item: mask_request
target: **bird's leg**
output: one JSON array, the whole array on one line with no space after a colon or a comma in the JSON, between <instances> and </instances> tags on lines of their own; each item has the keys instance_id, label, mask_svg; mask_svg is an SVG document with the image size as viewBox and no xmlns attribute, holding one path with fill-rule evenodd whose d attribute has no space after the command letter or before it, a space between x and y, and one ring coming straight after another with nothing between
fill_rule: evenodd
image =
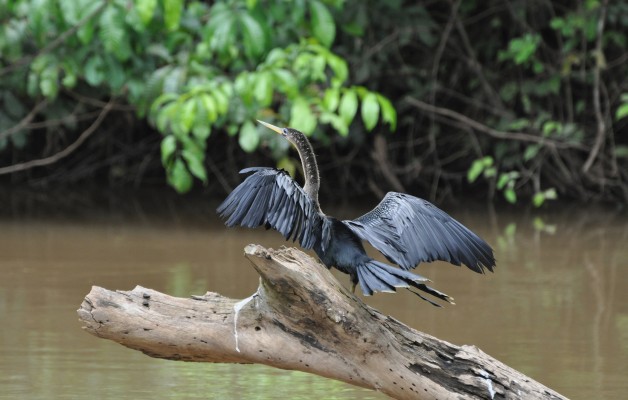
<instances>
[{"instance_id":1,"label":"bird's leg","mask_svg":"<svg viewBox=\"0 0 628 400\"><path fill-rule=\"evenodd\" d=\"M355 294L355 289L359 281L357 274L355 271L353 271L349 273L350 277L351 287L352 294Z\"/></svg>"}]
</instances>

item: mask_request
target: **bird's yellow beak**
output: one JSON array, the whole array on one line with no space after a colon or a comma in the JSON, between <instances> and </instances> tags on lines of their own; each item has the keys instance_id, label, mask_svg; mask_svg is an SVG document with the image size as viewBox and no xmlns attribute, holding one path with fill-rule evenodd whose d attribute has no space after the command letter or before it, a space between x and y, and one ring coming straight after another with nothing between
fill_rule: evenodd
<instances>
[{"instance_id":1,"label":"bird's yellow beak","mask_svg":"<svg viewBox=\"0 0 628 400\"><path fill-rule=\"evenodd\" d=\"M272 130L279 134L282 134L282 128L280 128L270 124L263 121L257 120L259 123Z\"/></svg>"}]
</instances>

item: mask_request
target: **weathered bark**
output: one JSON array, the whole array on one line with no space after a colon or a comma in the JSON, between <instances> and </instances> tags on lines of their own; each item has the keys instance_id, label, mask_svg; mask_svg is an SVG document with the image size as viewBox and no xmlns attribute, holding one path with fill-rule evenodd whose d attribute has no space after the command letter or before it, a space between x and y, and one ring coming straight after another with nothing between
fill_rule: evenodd
<instances>
[{"instance_id":1,"label":"weathered bark","mask_svg":"<svg viewBox=\"0 0 628 400\"><path fill-rule=\"evenodd\" d=\"M328 270L297 249L268 250L260 246L248 245L244 253L261 276L258 292L241 302L212 292L190 299L175 298L140 286L129 292L108 290L94 286L78 311L87 331L96 336L112 340L153 357L177 360L207 362L258 363L285 369L304 371L380 391L394 398L439 399L450 398L489 399L493 398L522 399L564 399L564 397L487 355L474 346L457 346L412 329L396 320L381 314L354 296L334 278Z\"/></svg>"}]
</instances>

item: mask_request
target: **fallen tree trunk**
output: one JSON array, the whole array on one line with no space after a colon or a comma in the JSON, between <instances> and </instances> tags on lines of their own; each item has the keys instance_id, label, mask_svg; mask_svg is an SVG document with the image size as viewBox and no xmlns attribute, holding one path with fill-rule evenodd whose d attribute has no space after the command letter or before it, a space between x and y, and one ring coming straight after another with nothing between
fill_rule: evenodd
<instances>
[{"instance_id":1,"label":"fallen tree trunk","mask_svg":"<svg viewBox=\"0 0 628 400\"><path fill-rule=\"evenodd\" d=\"M96 336L112 340L153 357L188 361L234 363L258 363L284 369L305 371L382 392L394 398L439 399L449 398L488 399L564 399L564 397L489 356L474 346L457 346L417 331L367 306L339 283L328 270L297 249L268 250L260 246L248 245L244 253L261 276L259 288L250 298L239 301L209 292L203 296L194 296L190 299L176 298L139 286L128 292L93 287L78 311L87 331Z\"/></svg>"}]
</instances>

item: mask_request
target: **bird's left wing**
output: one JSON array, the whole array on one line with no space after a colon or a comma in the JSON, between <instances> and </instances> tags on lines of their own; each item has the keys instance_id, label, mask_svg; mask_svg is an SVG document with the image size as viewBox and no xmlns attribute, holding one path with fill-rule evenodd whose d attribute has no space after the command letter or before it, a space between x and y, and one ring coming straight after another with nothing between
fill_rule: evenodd
<instances>
[{"instance_id":1,"label":"bird's left wing","mask_svg":"<svg viewBox=\"0 0 628 400\"><path fill-rule=\"evenodd\" d=\"M309 196L302 189L285 171L272 168L260 167L243 169L240 173L244 174L252 172L240 185L235 188L217 209L218 214L226 220L225 224L229 227L240 226L252 228L263 225L277 229L286 239L299 240L300 246L306 249L311 249L316 242L315 227L320 224L322 219Z\"/></svg>"},{"instance_id":2,"label":"bird's left wing","mask_svg":"<svg viewBox=\"0 0 628 400\"><path fill-rule=\"evenodd\" d=\"M457 265L464 264L469 268L477 272L483 272L485 267L492 271L495 263L492 249L485 241L446 213L427 201L407 194L389 192L373 210L354 220L341 221L362 239L367 241L394 263L407 270L415 267L418 263L439 260L446 261Z\"/></svg>"}]
</instances>

